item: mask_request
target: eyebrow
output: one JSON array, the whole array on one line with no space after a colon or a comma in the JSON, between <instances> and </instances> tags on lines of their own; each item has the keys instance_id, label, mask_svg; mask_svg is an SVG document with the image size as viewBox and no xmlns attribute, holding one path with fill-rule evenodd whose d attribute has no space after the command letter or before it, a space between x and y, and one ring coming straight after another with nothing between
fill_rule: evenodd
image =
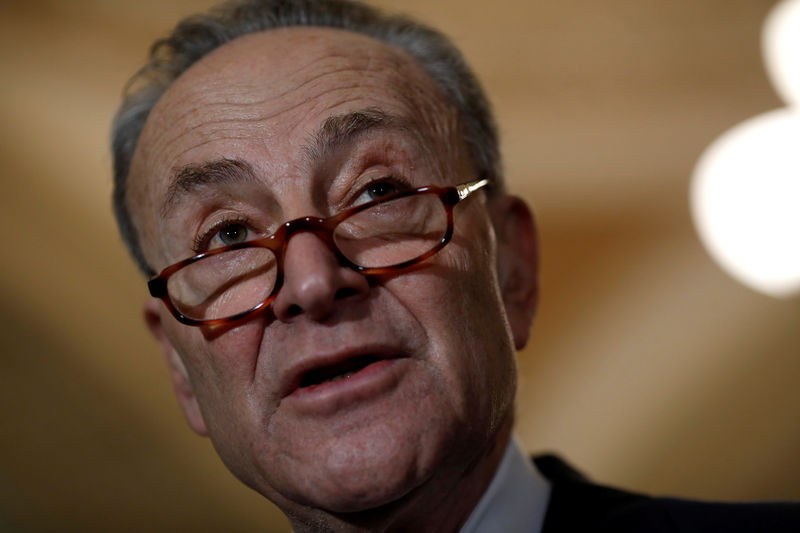
<instances>
[{"instance_id":1,"label":"eyebrow","mask_svg":"<svg viewBox=\"0 0 800 533\"><path fill-rule=\"evenodd\" d=\"M196 164L190 164L180 168L172 177L164 200L160 209L161 218L166 218L170 210L188 196L197 191L219 184L242 183L254 183L258 181L255 172L250 164L238 159L224 158Z\"/></svg>"},{"instance_id":2,"label":"eyebrow","mask_svg":"<svg viewBox=\"0 0 800 533\"><path fill-rule=\"evenodd\" d=\"M303 148L308 161L317 161L361 135L376 129L396 129L405 130L409 129L402 119L375 108L366 109L328 117L309 142Z\"/></svg>"},{"instance_id":3,"label":"eyebrow","mask_svg":"<svg viewBox=\"0 0 800 533\"><path fill-rule=\"evenodd\" d=\"M411 130L404 120L375 108L366 109L328 117L303 148L308 164L320 160L343 145L372 130L388 128L402 130ZM160 210L160 216L164 219L175 206L193 193L217 185L236 183L257 183L258 179L252 166L248 163L237 159L223 158L206 162L186 165L173 174Z\"/></svg>"}]
</instances>

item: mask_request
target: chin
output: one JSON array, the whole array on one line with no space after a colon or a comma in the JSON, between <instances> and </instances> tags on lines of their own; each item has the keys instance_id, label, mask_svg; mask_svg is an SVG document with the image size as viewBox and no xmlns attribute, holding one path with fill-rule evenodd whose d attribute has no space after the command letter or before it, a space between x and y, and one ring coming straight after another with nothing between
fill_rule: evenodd
<instances>
[{"instance_id":1,"label":"chin","mask_svg":"<svg viewBox=\"0 0 800 533\"><path fill-rule=\"evenodd\" d=\"M334 514L355 514L384 507L400 501L408 494L414 490L418 484L416 480L403 478L392 480L387 476L371 473L372 479L367 481L361 480L340 483L332 487L328 487L314 495L313 501L309 501L307 505L325 510Z\"/></svg>"},{"instance_id":2,"label":"chin","mask_svg":"<svg viewBox=\"0 0 800 533\"><path fill-rule=\"evenodd\" d=\"M296 455L282 465L283 479L273 479L273 486L284 499L307 507L321 509L333 513L356 513L378 508L398 502L429 480L431 473L437 471L449 447L446 436L435 432L418 432L406 427L404 432L390 422L376 425L368 424L328 443L322 448L313 446L306 450L295 450Z\"/></svg>"},{"instance_id":3,"label":"chin","mask_svg":"<svg viewBox=\"0 0 800 533\"><path fill-rule=\"evenodd\" d=\"M314 504L332 512L351 513L380 507L400 499L424 482L429 472L433 470L433 465L425 465L428 461L423 451L409 445L398 444L395 438L394 442L384 443L374 440L365 444L353 443L333 448L318 471Z\"/></svg>"}]
</instances>

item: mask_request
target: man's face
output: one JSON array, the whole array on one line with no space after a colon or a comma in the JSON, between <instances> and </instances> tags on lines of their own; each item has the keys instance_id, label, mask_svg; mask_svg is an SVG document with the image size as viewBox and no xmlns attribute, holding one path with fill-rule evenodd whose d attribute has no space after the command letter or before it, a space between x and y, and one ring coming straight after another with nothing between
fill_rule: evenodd
<instances>
[{"instance_id":1,"label":"man's face","mask_svg":"<svg viewBox=\"0 0 800 533\"><path fill-rule=\"evenodd\" d=\"M505 317L496 268L496 244L486 199L482 192L455 207L455 235L450 245L409 273L369 278L342 266L318 236L307 232L295 235L288 243L284 283L270 309L227 328L182 326L155 299L146 305L148 320L167 353L178 395L194 430L209 434L217 451L234 474L292 514L297 505L352 512L394 501L419 487L448 475L455 480L511 420L515 381L512 335ZM331 29L291 28L244 36L214 51L181 76L153 109L134 156L127 199L149 264L157 271L227 238L254 238L272 233L282 222L303 216L331 216L368 192L367 184L386 179L409 186L450 185L476 179L459 134L457 116L425 73L404 53L363 36ZM372 120L351 120L358 111ZM341 371L350 377L325 380Z\"/></svg>"}]
</instances>

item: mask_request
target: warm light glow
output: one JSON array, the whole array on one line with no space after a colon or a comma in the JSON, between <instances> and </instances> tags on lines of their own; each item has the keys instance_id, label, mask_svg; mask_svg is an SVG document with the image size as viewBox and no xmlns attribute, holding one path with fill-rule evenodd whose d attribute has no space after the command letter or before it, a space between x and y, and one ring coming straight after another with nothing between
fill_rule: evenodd
<instances>
[{"instance_id":1,"label":"warm light glow","mask_svg":"<svg viewBox=\"0 0 800 533\"><path fill-rule=\"evenodd\" d=\"M771 11L765 23L762 40L765 63L773 85L786 103L796 106L800 105L800 0L789 0L780 3Z\"/></svg>"},{"instance_id":2,"label":"warm light glow","mask_svg":"<svg viewBox=\"0 0 800 533\"><path fill-rule=\"evenodd\" d=\"M774 84L790 106L757 116L736 126L721 136L706 150L695 169L691 190L691 206L696 226L703 242L711 254L731 275L752 288L777 297L800 293L800 106L800 90L800 0L788 0L778 5L769 15L765 24L763 44L767 67Z\"/></svg>"},{"instance_id":3,"label":"warm light glow","mask_svg":"<svg viewBox=\"0 0 800 533\"><path fill-rule=\"evenodd\" d=\"M765 114L740 124L718 139L704 154L698 165L692 189L692 210L700 236L714 258L737 279L758 290L778 297L800 291L800 144L800 113L785 109Z\"/></svg>"}]
</instances>

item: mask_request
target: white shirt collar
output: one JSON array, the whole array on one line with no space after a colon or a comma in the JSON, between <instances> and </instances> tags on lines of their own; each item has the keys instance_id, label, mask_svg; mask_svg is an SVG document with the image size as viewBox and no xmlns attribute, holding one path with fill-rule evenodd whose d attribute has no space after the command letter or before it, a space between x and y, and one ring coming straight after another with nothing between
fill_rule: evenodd
<instances>
[{"instance_id":1,"label":"white shirt collar","mask_svg":"<svg viewBox=\"0 0 800 533\"><path fill-rule=\"evenodd\" d=\"M535 468L529 459L524 455L516 441L512 439L507 446L504 456L488 488L461 529L460 533L540 533L549 501L551 488L549 483Z\"/></svg>"}]
</instances>

